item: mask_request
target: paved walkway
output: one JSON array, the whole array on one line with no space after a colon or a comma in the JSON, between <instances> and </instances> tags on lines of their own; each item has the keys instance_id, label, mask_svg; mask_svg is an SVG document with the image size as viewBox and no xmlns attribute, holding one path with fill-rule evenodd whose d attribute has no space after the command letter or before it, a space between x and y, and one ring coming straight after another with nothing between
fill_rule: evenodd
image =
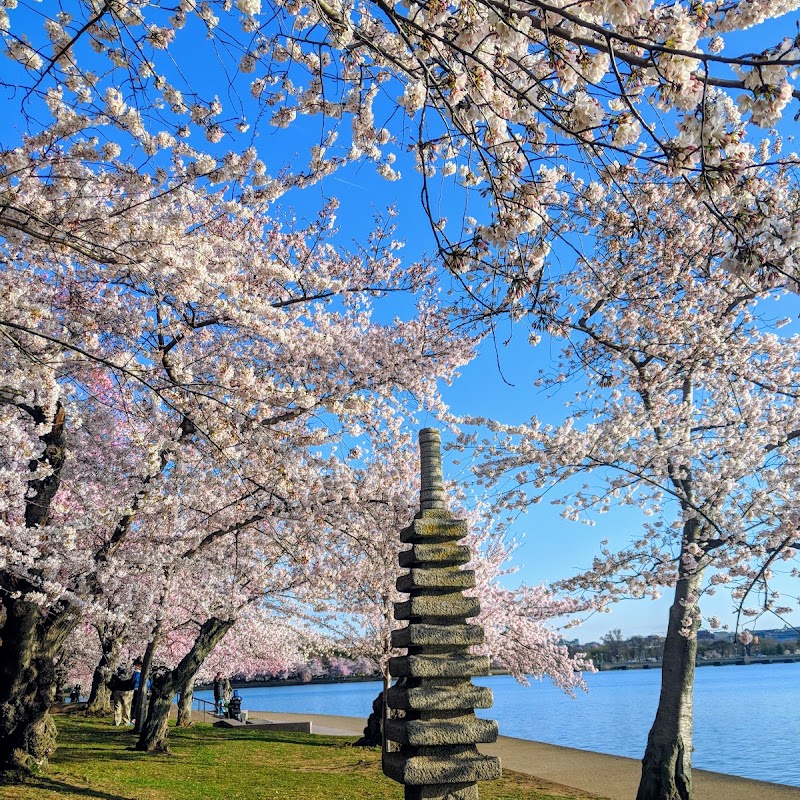
<instances>
[{"instance_id":1,"label":"paved walkway","mask_svg":"<svg viewBox=\"0 0 800 800\"><path fill-rule=\"evenodd\" d=\"M535 776L540 779L611 800L635 800L642 765L638 760L501 736L494 745L481 745L480 750L500 757L504 769ZM800 800L800 788L734 777L704 770L693 769L693 778L697 800ZM265 718L275 721L312 720L312 732L321 734L360 736L367 720L357 718L327 715L303 715L273 712L251 712L251 716Z\"/></svg>"}]
</instances>

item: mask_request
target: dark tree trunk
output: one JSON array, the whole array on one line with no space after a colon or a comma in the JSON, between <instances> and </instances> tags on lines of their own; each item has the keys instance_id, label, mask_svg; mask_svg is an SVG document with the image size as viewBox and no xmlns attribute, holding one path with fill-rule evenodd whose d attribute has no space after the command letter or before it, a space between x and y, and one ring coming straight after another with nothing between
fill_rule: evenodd
<instances>
[{"instance_id":1,"label":"dark tree trunk","mask_svg":"<svg viewBox=\"0 0 800 800\"><path fill-rule=\"evenodd\" d=\"M33 603L7 597L4 601L6 615L0 634L2 649L0 655L0 770L13 772L46 766L48 759L55 749L56 728L48 713L53 702L58 681L57 655L66 637L77 625L77 617L68 610L57 611L51 608L48 612Z\"/></svg>"},{"instance_id":2,"label":"dark tree trunk","mask_svg":"<svg viewBox=\"0 0 800 800\"><path fill-rule=\"evenodd\" d=\"M65 432L66 414L64 406L58 403L50 430L40 438L45 450L39 458L30 462L31 472L36 472L40 466L45 468L46 478L34 478L28 482L28 487L25 511L25 524L28 529L46 525L50 517L51 503L60 486L61 473L66 457L66 439ZM31 409L33 417L40 425L46 421L41 408Z\"/></svg>"},{"instance_id":3,"label":"dark tree trunk","mask_svg":"<svg viewBox=\"0 0 800 800\"><path fill-rule=\"evenodd\" d=\"M139 686L134 695L132 706L132 716L135 720L135 733L141 733L148 710L148 693L147 684L151 676L153 656L161 633L161 620L156 625L150 640L146 648L141 669Z\"/></svg>"},{"instance_id":4,"label":"dark tree trunk","mask_svg":"<svg viewBox=\"0 0 800 800\"><path fill-rule=\"evenodd\" d=\"M7 772L43 767L55 748L56 728L48 713L53 702L58 681L57 656L65 638L77 623L77 617L67 605L44 608L26 601L24 596L37 590L35 573L30 581L8 573L1 573L0 585L5 591L3 602L6 613L0 633L0 769ZM39 438L44 451L29 463L33 477L27 483L25 514L25 528L33 529L47 525L50 519L51 503L60 485L61 472L66 458L65 407L58 403L48 431ZM41 406L25 409L37 425L46 424L49 420ZM40 468L45 477L35 477Z\"/></svg>"},{"instance_id":5,"label":"dark tree trunk","mask_svg":"<svg viewBox=\"0 0 800 800\"><path fill-rule=\"evenodd\" d=\"M119 645L119 635L116 629L105 628L98 631L101 648L101 657L94 671L87 705L86 714L107 714L112 711L111 698L111 692L107 686L117 662Z\"/></svg>"},{"instance_id":6,"label":"dark tree trunk","mask_svg":"<svg viewBox=\"0 0 800 800\"><path fill-rule=\"evenodd\" d=\"M382 683L383 687L381 695L382 702L380 711L381 713L381 745L382 753L388 753L390 749L390 742L386 737L385 733L386 727L386 723L389 717L388 696L388 692L391 682L391 677L388 671L384 671L382 678Z\"/></svg>"},{"instance_id":7,"label":"dark tree trunk","mask_svg":"<svg viewBox=\"0 0 800 800\"><path fill-rule=\"evenodd\" d=\"M382 732L383 728L382 720L383 720L385 701L385 691L381 691L373 701L372 706L372 710L369 716L361 737L355 742L353 746L360 747L369 747L382 746L383 740Z\"/></svg>"},{"instance_id":8,"label":"dark tree trunk","mask_svg":"<svg viewBox=\"0 0 800 800\"><path fill-rule=\"evenodd\" d=\"M194 685L196 676L192 675L185 683L179 695L176 727L188 727L192 725L192 709Z\"/></svg>"},{"instance_id":9,"label":"dark tree trunk","mask_svg":"<svg viewBox=\"0 0 800 800\"><path fill-rule=\"evenodd\" d=\"M671 607L662 663L661 692L656 717L649 734L646 750L642 762L642 775L636 800L692 800L693 794L691 770L693 711L693 690L697 644L696 635L686 636L680 632L688 630L681 623L689 608L694 605L690 599L697 596L702 579L702 570L680 579L676 585L674 601ZM694 625L690 629L694 635L699 623L698 615L694 615Z\"/></svg>"},{"instance_id":10,"label":"dark tree trunk","mask_svg":"<svg viewBox=\"0 0 800 800\"><path fill-rule=\"evenodd\" d=\"M163 611L169 596L171 580L169 570L166 570L164 587L159 602L159 610L156 617L156 622L149 642L146 648L141 669L140 683L134 697L132 713L135 719L135 732L141 735L148 712L148 693L147 684L151 674L153 658L163 629Z\"/></svg>"},{"instance_id":11,"label":"dark tree trunk","mask_svg":"<svg viewBox=\"0 0 800 800\"><path fill-rule=\"evenodd\" d=\"M135 749L148 752L167 752L168 719L173 697L200 668L205 659L233 625L234 619L224 620L212 618L204 622L191 649L173 670L167 670L153 675L152 682L151 696L147 716Z\"/></svg>"},{"instance_id":12,"label":"dark tree trunk","mask_svg":"<svg viewBox=\"0 0 800 800\"><path fill-rule=\"evenodd\" d=\"M355 742L353 746L367 747L380 746L384 752L389 752L391 742L384 737L384 720L391 714L387 704L387 694L391 681L391 676L383 674L383 689L373 701L372 709L360 739ZM404 684L406 678L400 678L395 685L400 686ZM395 711L393 715L403 715L402 711Z\"/></svg>"}]
</instances>

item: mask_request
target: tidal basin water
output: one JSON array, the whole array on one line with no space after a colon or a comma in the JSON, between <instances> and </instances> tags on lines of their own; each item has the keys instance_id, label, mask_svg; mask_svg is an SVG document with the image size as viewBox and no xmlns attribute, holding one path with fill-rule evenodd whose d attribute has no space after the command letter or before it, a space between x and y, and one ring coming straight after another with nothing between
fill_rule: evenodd
<instances>
[{"instance_id":1,"label":"tidal basin water","mask_svg":"<svg viewBox=\"0 0 800 800\"><path fill-rule=\"evenodd\" d=\"M786 664L753 664L745 666L700 667L696 670L694 767L800 787L800 663ZM641 759L657 705L661 673L658 669L602 672L585 676L589 691L572 699L546 681L523 687L507 675L474 680L494 690L494 707L478 714L498 720L502 735ZM243 709L366 717L382 684L376 682L309 685L242 689ZM212 699L210 692L197 692L197 698Z\"/></svg>"}]
</instances>

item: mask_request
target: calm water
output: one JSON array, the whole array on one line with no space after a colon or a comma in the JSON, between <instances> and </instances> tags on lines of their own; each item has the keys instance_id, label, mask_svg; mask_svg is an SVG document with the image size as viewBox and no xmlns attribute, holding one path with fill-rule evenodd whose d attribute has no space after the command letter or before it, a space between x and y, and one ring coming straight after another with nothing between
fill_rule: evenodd
<instances>
[{"instance_id":1,"label":"calm water","mask_svg":"<svg viewBox=\"0 0 800 800\"><path fill-rule=\"evenodd\" d=\"M800 787L800 663L763 665L703 667L696 671L694 767ZM661 672L655 669L605 672L586 676L590 692L571 699L548 683L537 683L525 688L506 675L474 680L492 687L494 694L494 707L478 714L497 719L503 735L636 758L641 758L658 701ZM379 682L295 686L241 690L247 709L366 717L381 686ZM197 692L199 698L211 699L211 692Z\"/></svg>"}]
</instances>

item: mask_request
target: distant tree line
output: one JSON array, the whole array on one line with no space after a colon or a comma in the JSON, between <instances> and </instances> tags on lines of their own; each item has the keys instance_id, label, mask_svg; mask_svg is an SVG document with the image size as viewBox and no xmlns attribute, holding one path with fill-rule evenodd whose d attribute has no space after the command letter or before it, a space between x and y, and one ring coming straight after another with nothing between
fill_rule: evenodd
<instances>
[{"instance_id":1,"label":"distant tree line","mask_svg":"<svg viewBox=\"0 0 800 800\"><path fill-rule=\"evenodd\" d=\"M569 644L570 653L585 653L599 669L604 665L629 662L640 663L660 663L662 658L665 636L656 635L623 637L621 630L617 627L604 635L599 643ZM776 656L800 653L800 633L793 638L773 638L770 631L761 636L757 630L751 640L746 645L741 638L735 636L723 637L701 629L697 636L697 660L701 661L749 655Z\"/></svg>"}]
</instances>

